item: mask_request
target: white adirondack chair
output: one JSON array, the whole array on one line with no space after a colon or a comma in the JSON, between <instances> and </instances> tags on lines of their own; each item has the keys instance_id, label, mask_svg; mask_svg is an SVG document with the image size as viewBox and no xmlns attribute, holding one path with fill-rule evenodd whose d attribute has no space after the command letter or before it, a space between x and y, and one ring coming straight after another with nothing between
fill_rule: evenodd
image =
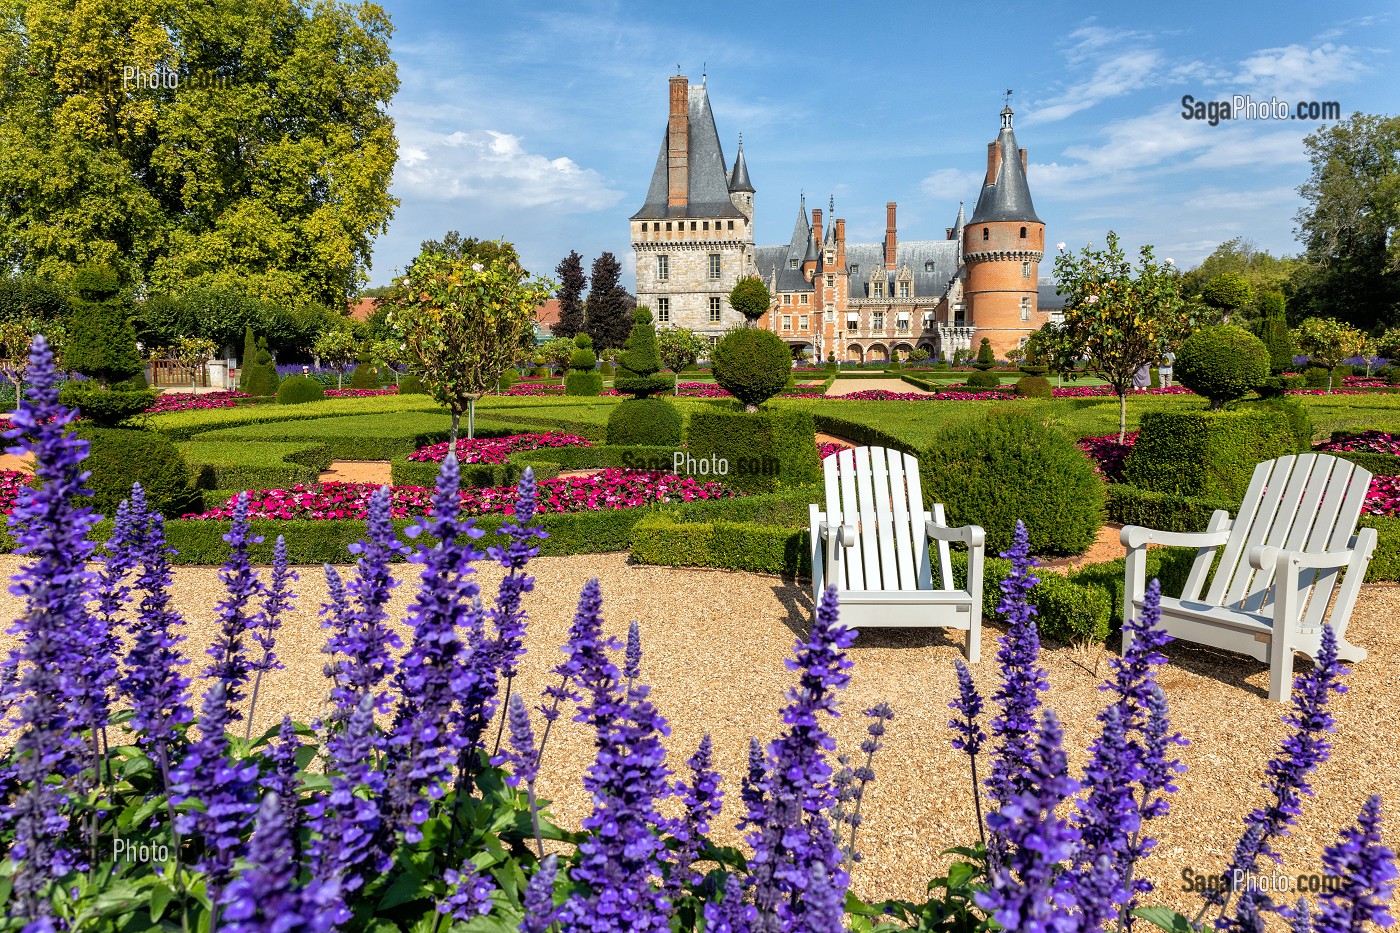
<instances>
[{"instance_id":1,"label":"white adirondack chair","mask_svg":"<svg viewBox=\"0 0 1400 933\"><path fill-rule=\"evenodd\" d=\"M811 504L810 517L814 597L818 602L826 585L835 584L840 592L841 622L855 628L940 626L967 631L966 655L970 664L979 660L983 565L986 534L977 526L947 528L942 504L935 504L931 512L923 507L917 458L896 450L879 447L859 447L832 454L823 461L827 510ZM949 544L956 541L969 546L967 589L954 589ZM940 588L933 585L930 541L937 543Z\"/></svg>"},{"instance_id":2,"label":"white adirondack chair","mask_svg":"<svg viewBox=\"0 0 1400 933\"><path fill-rule=\"evenodd\" d=\"M1145 590L1145 558L1147 544L1199 548L1180 598L1161 598L1162 621L1166 631L1176 638L1246 654L1271 665L1269 699L1282 703L1290 696L1294 651L1302 651L1315 658L1320 647L1323 624L1330 621L1337 639L1339 656L1346 661L1364 660L1367 652L1347 641L1344 632L1377 541L1375 529L1356 528L1372 474L1345 460L1325 455L1305 454L1280 458L1257 465L1236 519L1221 509L1214 513L1204 533L1171 533L1134 526L1123 527L1120 540L1127 549L1124 619L1136 618ZM1217 551L1220 558L1208 589L1204 585ZM1124 651L1131 638L1125 630Z\"/></svg>"}]
</instances>

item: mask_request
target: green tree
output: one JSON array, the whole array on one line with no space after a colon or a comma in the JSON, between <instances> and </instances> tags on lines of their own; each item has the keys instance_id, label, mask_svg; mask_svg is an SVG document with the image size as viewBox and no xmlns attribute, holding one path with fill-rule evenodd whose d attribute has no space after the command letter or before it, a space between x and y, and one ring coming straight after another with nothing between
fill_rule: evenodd
<instances>
[{"instance_id":1,"label":"green tree","mask_svg":"<svg viewBox=\"0 0 1400 933\"><path fill-rule=\"evenodd\" d=\"M650 309L640 305L633 314L633 326L618 358L619 368L614 381L614 388L619 392L630 394L640 400L674 387L675 376L661 373L662 364L656 331Z\"/></svg>"},{"instance_id":2,"label":"green tree","mask_svg":"<svg viewBox=\"0 0 1400 933\"><path fill-rule=\"evenodd\" d=\"M559 321L554 330L554 336L569 338L577 336L585 330L586 320L583 293L587 286L587 277L583 270L581 255L572 250L569 255L560 261L555 271L560 283L556 296L560 305Z\"/></svg>"},{"instance_id":3,"label":"green tree","mask_svg":"<svg viewBox=\"0 0 1400 933\"><path fill-rule=\"evenodd\" d=\"M192 380L191 389L197 388L200 373L208 362L215 357L218 348L213 341L203 337L187 337L179 338L173 348L173 358L179 361L190 368Z\"/></svg>"},{"instance_id":4,"label":"green tree","mask_svg":"<svg viewBox=\"0 0 1400 933\"><path fill-rule=\"evenodd\" d=\"M1308 204L1296 214L1298 237L1306 244L1306 267L1295 277L1296 297L1291 306L1295 320L1313 316L1335 317L1358 328L1374 332L1400 324L1400 160L1400 116L1355 114L1348 120L1318 130L1304 139L1312 167L1310 178L1298 190Z\"/></svg>"},{"instance_id":5,"label":"green tree","mask_svg":"<svg viewBox=\"0 0 1400 933\"><path fill-rule=\"evenodd\" d=\"M695 364L698 359L710 349L709 341L704 337L684 328L665 328L657 332L659 354L667 369L678 375L687 367ZM674 391L678 394L679 378Z\"/></svg>"},{"instance_id":6,"label":"green tree","mask_svg":"<svg viewBox=\"0 0 1400 933\"><path fill-rule=\"evenodd\" d=\"M1225 272L1216 276L1207 284L1202 293L1201 298L1206 305L1219 311L1223 323L1231 323L1231 317L1239 314L1251 301L1253 296L1251 285L1243 275L1233 272Z\"/></svg>"},{"instance_id":7,"label":"green tree","mask_svg":"<svg viewBox=\"0 0 1400 933\"><path fill-rule=\"evenodd\" d=\"M1251 292L1256 298L1256 303L1241 308L1241 314L1252 318L1265 316L1265 310L1257 300L1266 293L1292 291L1290 280L1303 265L1303 261L1295 257L1277 257L1259 248L1247 238L1235 237L1221 244L1197 267L1183 274L1183 296L1195 300L1201 299L1208 285L1223 274L1237 275L1247 283Z\"/></svg>"},{"instance_id":8,"label":"green tree","mask_svg":"<svg viewBox=\"0 0 1400 933\"><path fill-rule=\"evenodd\" d=\"M374 237L383 232L397 202L387 193L398 147L387 106L399 84L388 44L392 26L379 5L284 0L197 4L160 0L137 4L93 0L76 13L72 0L27 0L7 6L0 42L0 189L0 264L62 281L85 262L105 262L151 293L175 292L190 285L238 286L251 295L290 305L307 299L337 311L365 278ZM171 87L140 87L124 80L124 69L170 76Z\"/></svg>"},{"instance_id":9,"label":"green tree","mask_svg":"<svg viewBox=\"0 0 1400 933\"><path fill-rule=\"evenodd\" d=\"M1329 370L1328 391L1333 389L1331 372L1344 360L1364 355L1367 347L1367 338L1362 332L1349 325L1331 318L1309 317L1302 322L1295 333L1295 341L1301 352L1311 357L1313 362Z\"/></svg>"},{"instance_id":10,"label":"green tree","mask_svg":"<svg viewBox=\"0 0 1400 933\"><path fill-rule=\"evenodd\" d=\"M41 333L45 336L56 359L61 356L63 343L66 336L65 327L59 321L44 321L37 318L14 317L0 320L0 373L13 384L15 391L15 407L18 408L28 367L30 349L34 336Z\"/></svg>"},{"instance_id":11,"label":"green tree","mask_svg":"<svg viewBox=\"0 0 1400 933\"><path fill-rule=\"evenodd\" d=\"M537 351L543 355L548 366L560 372L561 376L561 385L565 373L577 345L574 339L563 337L555 337L541 345Z\"/></svg>"},{"instance_id":12,"label":"green tree","mask_svg":"<svg viewBox=\"0 0 1400 933\"><path fill-rule=\"evenodd\" d=\"M66 317L69 308L69 296L66 289L51 281L31 276L9 276L0 274L0 320L19 318L47 321L57 320ZM3 253L0 251L0 269L3 269ZM0 226L5 222L0 217Z\"/></svg>"},{"instance_id":13,"label":"green tree","mask_svg":"<svg viewBox=\"0 0 1400 933\"><path fill-rule=\"evenodd\" d=\"M499 257L487 263L474 263L442 253L420 253L405 280L408 293L392 318L404 336L406 348L430 393L451 412L451 443L457 442L462 414L467 414L467 437L473 437L475 401L495 388L502 373L514 362L524 336L533 332L534 311L550 292L554 283L525 275L518 264Z\"/></svg>"},{"instance_id":14,"label":"green tree","mask_svg":"<svg viewBox=\"0 0 1400 933\"><path fill-rule=\"evenodd\" d=\"M1110 385L1120 401L1120 443L1126 433L1126 398L1135 374L1144 367L1156 364L1164 352L1178 344L1198 326L1196 308L1181 295L1181 275L1169 264L1156 262L1151 246L1142 246L1137 269L1125 258L1116 234L1110 230L1104 251L1087 246L1077 255L1063 251L1055 260L1056 289L1066 297L1063 323L1057 330L1063 346L1086 362L1088 368Z\"/></svg>"},{"instance_id":15,"label":"green tree","mask_svg":"<svg viewBox=\"0 0 1400 933\"><path fill-rule=\"evenodd\" d=\"M620 285L621 265L612 253L605 252L593 262L591 279L592 285L586 304L586 319L585 328L597 350L621 347L632 333L635 298Z\"/></svg>"},{"instance_id":16,"label":"green tree","mask_svg":"<svg viewBox=\"0 0 1400 933\"><path fill-rule=\"evenodd\" d=\"M311 346L312 355L323 365L335 369L337 376L337 389L343 388L344 368L358 359L360 352L360 342L348 328L332 328L322 333Z\"/></svg>"},{"instance_id":17,"label":"green tree","mask_svg":"<svg viewBox=\"0 0 1400 933\"><path fill-rule=\"evenodd\" d=\"M69 332L64 357L66 367L95 379L104 387L130 378L142 372L143 364L138 350L135 330L129 317L129 307L120 294L120 282L117 272L109 266L95 265L80 268L73 278L72 314L69 319Z\"/></svg>"},{"instance_id":18,"label":"green tree","mask_svg":"<svg viewBox=\"0 0 1400 933\"><path fill-rule=\"evenodd\" d=\"M1281 293L1273 292L1261 296L1260 308L1264 315L1260 328L1259 336L1269 350L1271 374L1276 376L1292 369L1295 354L1292 336L1286 322L1284 297Z\"/></svg>"},{"instance_id":19,"label":"green tree","mask_svg":"<svg viewBox=\"0 0 1400 933\"><path fill-rule=\"evenodd\" d=\"M502 240L484 240L474 237L463 238L458 230L449 230L441 240L426 240L421 242L420 255L429 253L447 257L455 261L471 264L488 265L497 260L520 269L522 279L528 276L521 264L519 256L513 244ZM407 273L411 275L414 267L411 263Z\"/></svg>"},{"instance_id":20,"label":"green tree","mask_svg":"<svg viewBox=\"0 0 1400 933\"><path fill-rule=\"evenodd\" d=\"M746 276L738 281L729 294L729 303L733 308L744 316L750 327L755 326L762 315L769 310L771 302L771 294L761 279L756 276Z\"/></svg>"}]
</instances>

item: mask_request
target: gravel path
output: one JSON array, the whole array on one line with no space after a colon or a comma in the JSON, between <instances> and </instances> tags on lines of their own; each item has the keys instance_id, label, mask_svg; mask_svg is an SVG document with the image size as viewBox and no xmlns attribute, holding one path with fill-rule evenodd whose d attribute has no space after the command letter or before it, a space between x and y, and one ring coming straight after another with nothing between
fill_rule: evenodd
<instances>
[{"instance_id":1,"label":"gravel path","mask_svg":"<svg viewBox=\"0 0 1400 933\"><path fill-rule=\"evenodd\" d=\"M737 842L738 788L750 734L766 739L775 735L784 692L794 681L782 663L810 617L810 591L775 577L727 572L629 566L623 554L541 558L533 566L540 583L525 603L531 617L526 658L516 687L533 700L549 681L581 587L594 574L602 580L607 629L622 637L631 618L640 619L644 643L643 677L673 729L668 745L673 767L682 767L704 732L712 733L718 765L725 776L726 806L715 833L722 841ZM936 630L881 631L860 636L850 654L855 663L834 731L841 749L856 753L866 723L859 711L887 699L896 711L865 805L855 889L865 897L918 897L945 862L940 850L976 839L966 760L950 748L946 704L954 694L953 659L960 655L962 637ZM1286 709L1266 700L1267 670L1263 664L1207 649L1173 645L1161 679L1177 727L1193 743L1179 753L1187 766L1169 816L1155 827L1160 846L1146 862L1147 876L1160 885L1151 901L1189 908L1195 901L1180 891L1182 870L1218 871L1227 860L1247 810L1262 803L1263 767L1287 732L1279 717ZM1349 679L1350 691L1335 702L1339 726L1333 757L1312 780L1319 797L1305 802L1301 826L1281 846L1289 875L1320 871L1320 850L1355 816L1366 796L1380 791L1391 808L1400 800L1400 744L1394 740L1400 636L1391 621L1400 616L1400 586L1367 586L1352 621L1349 637L1372 652ZM305 721L319 713L325 689L318 610L326 595L321 568L301 568L298 606L284 624L277 650L287 667L266 682L255 728L270 728L285 712ZM1054 646L1042 654L1052 685L1048 701L1061 715L1076 774L1105 696L1095 688L1107 671L1103 650ZM590 735L565 717L553 733L543 767L541 792L563 824L576 826L590 805L577 779L592 757ZM187 649L199 666L215 628L213 605L220 595L216 568L177 569L175 599L189 621ZM995 688L998 624L987 629L984 659L973 671L985 695ZM500 572L489 566L480 573L488 596ZM14 618L20 601L5 592L0 609ZM1396 848L1395 812L1387 811L1387 843ZM407 605L413 586L396 590L396 609ZM20 560L4 555L0 573L13 574ZM400 566L400 577L411 579L414 567Z\"/></svg>"},{"instance_id":2,"label":"gravel path","mask_svg":"<svg viewBox=\"0 0 1400 933\"><path fill-rule=\"evenodd\" d=\"M836 379L826 391L826 396L841 396L869 390L884 390L900 393L922 394L926 395L932 393L918 386L908 383L897 377L883 379Z\"/></svg>"}]
</instances>

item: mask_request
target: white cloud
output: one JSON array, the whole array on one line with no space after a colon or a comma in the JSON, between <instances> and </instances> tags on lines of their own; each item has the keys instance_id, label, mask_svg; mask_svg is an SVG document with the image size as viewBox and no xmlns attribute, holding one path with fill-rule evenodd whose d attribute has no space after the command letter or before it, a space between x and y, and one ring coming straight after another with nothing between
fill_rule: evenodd
<instances>
[{"instance_id":1,"label":"white cloud","mask_svg":"<svg viewBox=\"0 0 1400 933\"><path fill-rule=\"evenodd\" d=\"M944 168L931 173L920 182L920 190L932 199L946 200L955 198L961 200L975 199L980 190L984 177L984 173L948 168Z\"/></svg>"},{"instance_id":2,"label":"white cloud","mask_svg":"<svg viewBox=\"0 0 1400 933\"><path fill-rule=\"evenodd\" d=\"M424 134L405 146L396 181L412 192L440 200L473 201L486 208L527 208L547 206L566 211L595 211L612 207L620 201L624 192L611 188L599 172L582 167L566 156L551 157L526 151L519 136L490 130L479 132L458 131L448 135Z\"/></svg>"},{"instance_id":3,"label":"white cloud","mask_svg":"<svg viewBox=\"0 0 1400 933\"><path fill-rule=\"evenodd\" d=\"M1029 123L1055 122L1114 98L1125 95L1149 85L1165 69L1164 53L1152 46L1146 33L1087 25L1070 34L1064 53L1072 79L1045 99L1034 103L1025 121Z\"/></svg>"},{"instance_id":4,"label":"white cloud","mask_svg":"<svg viewBox=\"0 0 1400 933\"><path fill-rule=\"evenodd\" d=\"M1232 80L1239 91L1252 91L1296 99L1300 95L1316 94L1329 87L1357 80L1370 72L1372 67L1360 60L1363 50L1356 47L1325 42L1313 49L1300 44L1261 50L1242 61Z\"/></svg>"}]
</instances>

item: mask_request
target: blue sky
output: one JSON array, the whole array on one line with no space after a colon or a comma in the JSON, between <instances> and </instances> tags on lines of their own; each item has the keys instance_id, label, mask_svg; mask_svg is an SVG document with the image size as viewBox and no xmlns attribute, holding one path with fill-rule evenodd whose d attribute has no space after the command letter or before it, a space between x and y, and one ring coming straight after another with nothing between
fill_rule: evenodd
<instances>
[{"instance_id":1,"label":"blue sky","mask_svg":"<svg viewBox=\"0 0 1400 933\"><path fill-rule=\"evenodd\" d=\"M606 249L623 260L627 288L635 286L627 220L642 204L667 117L667 79L679 68L696 83L704 70L725 156L731 163L741 131L755 193L758 244L787 242L802 191L812 208L833 197L852 241L877 241L884 235L886 201L898 201L900 239L942 238L961 201L975 203L1005 90L1011 88L1018 142L1029 150L1031 190L1050 243L1065 241L1073 250L1115 229L1131 249L1148 242L1189 269L1225 240L1239 235L1276 254L1297 253L1294 216L1303 203L1296 190L1310 172L1302 140L1319 121L1225 121L1214 127L1182 118L1181 98L1338 101L1342 115L1400 110L1400 11L1380 1L1340 5L1282 2L1091 5L1056 3L802 3L461 3L427 0L385 4L397 28L392 44L402 86L391 107L401 147L392 191L403 203L374 249L371 284L384 284L415 255L421 241L447 232L514 241L528 269L547 276L572 248L591 260Z\"/></svg>"}]
</instances>

